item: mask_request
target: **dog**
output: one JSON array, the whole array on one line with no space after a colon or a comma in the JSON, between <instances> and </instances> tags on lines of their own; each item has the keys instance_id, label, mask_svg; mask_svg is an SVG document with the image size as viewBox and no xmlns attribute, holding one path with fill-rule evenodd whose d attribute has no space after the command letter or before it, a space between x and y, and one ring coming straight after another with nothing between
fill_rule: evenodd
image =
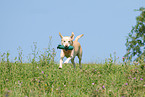
<instances>
[{"instance_id":1,"label":"dog","mask_svg":"<svg viewBox=\"0 0 145 97\"><path fill-rule=\"evenodd\" d=\"M79 67L82 68L81 62L82 58L82 49L80 43L79 44L78 39L82 37L84 34L82 34L76 37L76 38L73 42L74 37L74 33L72 32L71 36L67 36L63 37L59 31L59 35L61 38L61 45L65 45L63 46L67 48L70 46L73 46L73 50L69 50L61 49L60 59L60 63L59 68L60 70L62 68L63 58L66 57L67 58L65 62L63 63L67 64L71 59L72 65L73 63L74 68L76 68L74 60L76 55L77 57L78 55L79 61Z\"/></svg>"}]
</instances>

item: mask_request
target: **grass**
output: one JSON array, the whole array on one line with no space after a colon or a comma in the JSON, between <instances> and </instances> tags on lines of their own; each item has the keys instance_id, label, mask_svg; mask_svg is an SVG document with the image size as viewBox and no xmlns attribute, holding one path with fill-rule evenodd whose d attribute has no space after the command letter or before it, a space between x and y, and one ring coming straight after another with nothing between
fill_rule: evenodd
<instances>
[{"instance_id":1,"label":"grass","mask_svg":"<svg viewBox=\"0 0 145 97\"><path fill-rule=\"evenodd\" d=\"M116 97L123 96L127 97L130 96L136 96L141 97L145 96L145 92L144 94L145 88L145 69L141 69L140 66L128 65L130 66L120 65L113 65L110 67L106 64L83 64L83 69L73 69L73 66L70 64L63 66L63 69L58 69L58 64L47 64L43 66L41 64L23 63L0 63L0 85L1 89L0 92L0 96L19 97L24 96L22 97L41 96L45 97L52 96L59 96L88 97L92 96L96 97L96 96L100 97L104 96L113 97L118 96Z\"/></svg>"},{"instance_id":2,"label":"grass","mask_svg":"<svg viewBox=\"0 0 145 97\"><path fill-rule=\"evenodd\" d=\"M44 53L39 55L39 61L36 61L37 52L35 48L33 51L34 58L30 60L32 61L28 63L23 63L22 60L22 53L20 49L19 55L15 62L9 62L9 53L3 54L1 55L0 68L0 96L2 97L6 96L7 97L39 97L37 96L43 97L47 97L51 96L56 97L60 96L67 97L71 96L72 97L144 97L145 95L145 66L144 62L141 62L140 65L130 65L130 63L124 62L125 63L115 64L112 59L113 58L108 59L104 64L82 64L83 68L79 70L79 66L78 63L75 70L73 67L73 65L69 64L63 65L63 69L58 69L59 65L54 62L54 57L55 53L54 48L51 52L50 49L45 51Z\"/></svg>"}]
</instances>

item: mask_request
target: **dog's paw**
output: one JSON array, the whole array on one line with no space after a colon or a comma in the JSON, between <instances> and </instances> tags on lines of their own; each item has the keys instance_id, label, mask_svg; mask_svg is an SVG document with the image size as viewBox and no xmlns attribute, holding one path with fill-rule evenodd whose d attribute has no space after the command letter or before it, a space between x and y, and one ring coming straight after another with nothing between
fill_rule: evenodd
<instances>
[{"instance_id":1,"label":"dog's paw","mask_svg":"<svg viewBox=\"0 0 145 97\"><path fill-rule=\"evenodd\" d=\"M64 64L67 64L69 62L65 61Z\"/></svg>"},{"instance_id":2,"label":"dog's paw","mask_svg":"<svg viewBox=\"0 0 145 97\"><path fill-rule=\"evenodd\" d=\"M62 67L59 67L59 69L62 69Z\"/></svg>"},{"instance_id":3,"label":"dog's paw","mask_svg":"<svg viewBox=\"0 0 145 97\"><path fill-rule=\"evenodd\" d=\"M82 66L78 67L81 69L82 69Z\"/></svg>"}]
</instances>

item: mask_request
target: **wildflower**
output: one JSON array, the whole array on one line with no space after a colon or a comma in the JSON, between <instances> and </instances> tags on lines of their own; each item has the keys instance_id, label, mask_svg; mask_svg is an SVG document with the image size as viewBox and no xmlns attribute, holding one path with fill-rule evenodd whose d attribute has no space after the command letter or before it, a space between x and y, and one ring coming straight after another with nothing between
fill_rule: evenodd
<instances>
[{"instance_id":1,"label":"wildflower","mask_svg":"<svg viewBox=\"0 0 145 97\"><path fill-rule=\"evenodd\" d=\"M7 92L12 92L9 90L7 90Z\"/></svg>"},{"instance_id":2,"label":"wildflower","mask_svg":"<svg viewBox=\"0 0 145 97\"><path fill-rule=\"evenodd\" d=\"M66 85L63 86L66 87Z\"/></svg>"},{"instance_id":3,"label":"wildflower","mask_svg":"<svg viewBox=\"0 0 145 97\"><path fill-rule=\"evenodd\" d=\"M7 78L6 81L9 81Z\"/></svg>"},{"instance_id":4,"label":"wildflower","mask_svg":"<svg viewBox=\"0 0 145 97\"><path fill-rule=\"evenodd\" d=\"M126 60L124 59L126 58L122 57L123 62Z\"/></svg>"},{"instance_id":5,"label":"wildflower","mask_svg":"<svg viewBox=\"0 0 145 97\"><path fill-rule=\"evenodd\" d=\"M39 68L38 65L37 68Z\"/></svg>"},{"instance_id":6,"label":"wildflower","mask_svg":"<svg viewBox=\"0 0 145 97\"><path fill-rule=\"evenodd\" d=\"M44 71L41 72L44 73Z\"/></svg>"},{"instance_id":7,"label":"wildflower","mask_svg":"<svg viewBox=\"0 0 145 97\"><path fill-rule=\"evenodd\" d=\"M103 88L105 88L104 84L102 87Z\"/></svg>"},{"instance_id":8,"label":"wildflower","mask_svg":"<svg viewBox=\"0 0 145 97\"><path fill-rule=\"evenodd\" d=\"M92 83L93 86L95 83Z\"/></svg>"},{"instance_id":9,"label":"wildflower","mask_svg":"<svg viewBox=\"0 0 145 97\"><path fill-rule=\"evenodd\" d=\"M128 85L128 83L124 84L127 85Z\"/></svg>"},{"instance_id":10,"label":"wildflower","mask_svg":"<svg viewBox=\"0 0 145 97\"><path fill-rule=\"evenodd\" d=\"M143 80L143 78L140 78L140 80Z\"/></svg>"},{"instance_id":11,"label":"wildflower","mask_svg":"<svg viewBox=\"0 0 145 97\"><path fill-rule=\"evenodd\" d=\"M135 69L137 69L136 66Z\"/></svg>"},{"instance_id":12,"label":"wildflower","mask_svg":"<svg viewBox=\"0 0 145 97\"><path fill-rule=\"evenodd\" d=\"M133 78L136 79L136 77Z\"/></svg>"}]
</instances>

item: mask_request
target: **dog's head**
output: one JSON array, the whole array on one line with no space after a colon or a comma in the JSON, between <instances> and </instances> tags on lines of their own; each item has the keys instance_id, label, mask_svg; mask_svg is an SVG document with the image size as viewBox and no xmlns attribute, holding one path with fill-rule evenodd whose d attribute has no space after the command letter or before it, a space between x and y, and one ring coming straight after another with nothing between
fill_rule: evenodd
<instances>
[{"instance_id":1,"label":"dog's head","mask_svg":"<svg viewBox=\"0 0 145 97\"><path fill-rule=\"evenodd\" d=\"M63 46L66 47L66 48L73 45L74 33L72 32L71 36L65 36L63 37L59 31L59 35L61 38L61 45L65 45Z\"/></svg>"}]
</instances>

